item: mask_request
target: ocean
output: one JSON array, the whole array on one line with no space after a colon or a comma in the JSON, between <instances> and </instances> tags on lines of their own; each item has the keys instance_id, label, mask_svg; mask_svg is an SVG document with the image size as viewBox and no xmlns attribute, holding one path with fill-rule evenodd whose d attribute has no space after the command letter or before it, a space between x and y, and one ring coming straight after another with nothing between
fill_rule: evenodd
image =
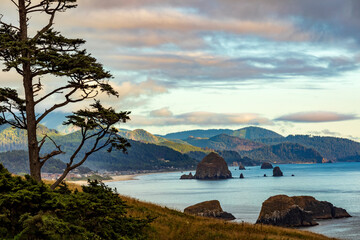
<instances>
[{"instance_id":1,"label":"ocean","mask_svg":"<svg viewBox=\"0 0 360 240\"><path fill-rule=\"evenodd\" d=\"M134 180L106 183L110 187L115 188L121 194L182 211L188 206L207 200L219 200L224 211L230 212L238 219L234 221L255 223L260 212L262 202L273 195L284 194L290 196L310 195L318 200L330 202L336 206L346 209L352 218L326 220L319 221L319 226L303 228L302 229L342 239L355 240L360 240L360 163L329 163L327 164L284 164L278 165L284 173L284 177L272 177L272 169L268 170L260 169L260 166L248 167L244 170L240 170L236 167L229 167L233 177L232 179L211 181L201 180L179 180L181 175L188 172L175 172L144 175L139 176ZM245 179L239 179L240 173L244 175Z\"/></svg>"}]
</instances>

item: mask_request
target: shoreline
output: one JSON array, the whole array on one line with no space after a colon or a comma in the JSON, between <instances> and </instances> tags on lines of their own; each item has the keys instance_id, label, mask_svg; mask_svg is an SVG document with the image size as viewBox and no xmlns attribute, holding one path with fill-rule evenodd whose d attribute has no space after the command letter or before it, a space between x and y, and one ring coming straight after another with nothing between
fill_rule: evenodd
<instances>
[{"instance_id":1,"label":"shoreline","mask_svg":"<svg viewBox=\"0 0 360 240\"><path fill-rule=\"evenodd\" d=\"M180 172L191 171L195 171L193 170L176 170L172 171L166 170L168 171L159 171L140 173L129 174L119 175L108 175L113 179L105 180L100 180L104 183L112 182L125 181L138 180L137 177L145 175L155 174L162 173ZM65 182L76 184L81 186L83 185L87 185L88 181L86 180L81 180L77 181L71 180L72 181L67 181Z\"/></svg>"}]
</instances>

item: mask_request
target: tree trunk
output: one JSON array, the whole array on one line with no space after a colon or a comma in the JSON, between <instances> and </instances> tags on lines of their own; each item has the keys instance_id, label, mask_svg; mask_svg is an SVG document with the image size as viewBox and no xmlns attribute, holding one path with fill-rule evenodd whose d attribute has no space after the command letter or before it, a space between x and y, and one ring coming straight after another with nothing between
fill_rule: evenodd
<instances>
[{"instance_id":1,"label":"tree trunk","mask_svg":"<svg viewBox=\"0 0 360 240\"><path fill-rule=\"evenodd\" d=\"M39 150L37 138L36 133L37 126L35 112L35 107L33 89L33 79L29 60L24 60L22 67L23 69L23 84L25 92L26 108L26 119L27 127L28 147L29 157L30 171L30 175L37 181L41 181L41 165L39 157ZM27 14L25 4L25 0L18 0L19 11L20 33L21 39L24 43L28 41L27 24ZM29 51L27 49L23 50L22 55L24 58L29 59L30 55Z\"/></svg>"}]
</instances>

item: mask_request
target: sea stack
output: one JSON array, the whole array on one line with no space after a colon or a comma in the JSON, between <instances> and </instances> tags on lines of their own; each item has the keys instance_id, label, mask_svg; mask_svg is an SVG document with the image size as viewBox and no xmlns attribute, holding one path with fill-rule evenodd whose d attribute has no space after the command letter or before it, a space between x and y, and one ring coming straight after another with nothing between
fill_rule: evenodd
<instances>
[{"instance_id":1,"label":"sea stack","mask_svg":"<svg viewBox=\"0 0 360 240\"><path fill-rule=\"evenodd\" d=\"M225 220L234 220L235 218L231 213L225 212L222 209L219 201L217 200L210 200L212 201L207 201L196 204L188 207L184 209L184 213L192 214L193 215L206 217L219 218Z\"/></svg>"},{"instance_id":2,"label":"sea stack","mask_svg":"<svg viewBox=\"0 0 360 240\"><path fill-rule=\"evenodd\" d=\"M261 169L273 169L273 168L272 164L268 162L264 162L263 164L262 162Z\"/></svg>"},{"instance_id":3,"label":"sea stack","mask_svg":"<svg viewBox=\"0 0 360 240\"><path fill-rule=\"evenodd\" d=\"M274 168L273 171L273 175L274 177L278 177L283 176L283 174L279 167L278 166Z\"/></svg>"},{"instance_id":4,"label":"sea stack","mask_svg":"<svg viewBox=\"0 0 360 240\"><path fill-rule=\"evenodd\" d=\"M260 214L256 223L266 224L279 226L290 227L313 226L318 224L314 219L329 219L336 218L351 217L345 209L335 207L331 203L324 201L319 201L310 196L297 196L291 197L284 195L276 195L263 202Z\"/></svg>"},{"instance_id":5,"label":"sea stack","mask_svg":"<svg viewBox=\"0 0 360 240\"><path fill-rule=\"evenodd\" d=\"M188 175L184 174L179 178L181 179L193 179L194 177L191 172L188 174Z\"/></svg>"},{"instance_id":6,"label":"sea stack","mask_svg":"<svg viewBox=\"0 0 360 240\"><path fill-rule=\"evenodd\" d=\"M232 175L228 168L228 166L224 159L216 153L212 152L203 158L201 162L197 165L196 173L194 176L195 179L214 180L219 179L223 179L232 178Z\"/></svg>"},{"instance_id":7,"label":"sea stack","mask_svg":"<svg viewBox=\"0 0 360 240\"><path fill-rule=\"evenodd\" d=\"M240 162L239 166L239 170L246 170L243 164Z\"/></svg>"}]
</instances>

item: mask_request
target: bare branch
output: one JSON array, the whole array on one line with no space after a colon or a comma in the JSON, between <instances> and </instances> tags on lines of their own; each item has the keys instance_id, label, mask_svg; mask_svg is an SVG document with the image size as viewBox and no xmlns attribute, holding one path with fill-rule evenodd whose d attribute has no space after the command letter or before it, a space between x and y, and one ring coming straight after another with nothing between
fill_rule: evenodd
<instances>
[{"instance_id":1,"label":"bare branch","mask_svg":"<svg viewBox=\"0 0 360 240\"><path fill-rule=\"evenodd\" d=\"M42 97L36 101L35 100L35 105L36 105L52 95L56 93L64 93L60 91L67 89L75 87L71 85L66 85L66 86L58 88L54 90Z\"/></svg>"},{"instance_id":2,"label":"bare branch","mask_svg":"<svg viewBox=\"0 0 360 240\"><path fill-rule=\"evenodd\" d=\"M39 157L41 165L42 167L44 163L52 157L60 154L64 154L65 153L61 150L61 146L56 144L56 143L51 137L46 134L45 134L41 141L40 140L39 152L46 140L47 137L54 145L57 149L46 155L42 157Z\"/></svg>"},{"instance_id":3,"label":"bare branch","mask_svg":"<svg viewBox=\"0 0 360 240\"><path fill-rule=\"evenodd\" d=\"M20 28L12 25L10 24L8 24L2 21L3 15L4 14L0 14L0 24L1 24L9 28L12 28L17 30L20 31Z\"/></svg>"},{"instance_id":4,"label":"bare branch","mask_svg":"<svg viewBox=\"0 0 360 240\"><path fill-rule=\"evenodd\" d=\"M13 0L11 0L12 3L18 8L19 8L19 5Z\"/></svg>"}]
</instances>

